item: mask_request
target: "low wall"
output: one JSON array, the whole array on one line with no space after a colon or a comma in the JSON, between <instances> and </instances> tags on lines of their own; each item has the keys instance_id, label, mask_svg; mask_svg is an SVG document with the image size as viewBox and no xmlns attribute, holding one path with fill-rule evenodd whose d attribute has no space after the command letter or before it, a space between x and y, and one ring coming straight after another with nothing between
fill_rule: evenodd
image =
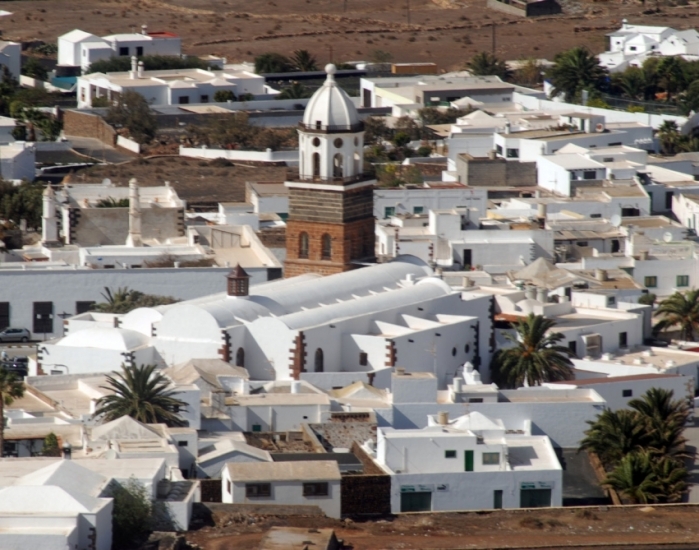
<instances>
[{"instance_id":1,"label":"low wall","mask_svg":"<svg viewBox=\"0 0 699 550\"><path fill-rule=\"evenodd\" d=\"M63 115L64 125L64 134L67 136L78 136L98 139L109 146L114 146L116 143L116 131L99 116L74 110L66 110Z\"/></svg>"},{"instance_id":2,"label":"low wall","mask_svg":"<svg viewBox=\"0 0 699 550\"><path fill-rule=\"evenodd\" d=\"M127 150L140 155L140 144L130 139L123 136L118 136L116 141L116 145Z\"/></svg>"},{"instance_id":3,"label":"low wall","mask_svg":"<svg viewBox=\"0 0 699 550\"><path fill-rule=\"evenodd\" d=\"M266 151L248 151L236 150L196 148L180 147L180 155L186 157L206 159L214 159L221 158L232 161L249 162L276 163L285 163L291 166L297 166L299 163L299 154L297 150L289 151L273 151L269 149Z\"/></svg>"}]
</instances>

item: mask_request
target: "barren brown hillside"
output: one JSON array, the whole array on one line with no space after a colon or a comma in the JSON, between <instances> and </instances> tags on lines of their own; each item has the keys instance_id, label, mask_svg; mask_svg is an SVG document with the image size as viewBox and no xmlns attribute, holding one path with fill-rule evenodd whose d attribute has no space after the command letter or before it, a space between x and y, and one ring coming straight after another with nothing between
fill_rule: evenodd
<instances>
[{"instance_id":1,"label":"barren brown hillside","mask_svg":"<svg viewBox=\"0 0 699 550\"><path fill-rule=\"evenodd\" d=\"M566 15L528 20L486 9L484 0L397 0L393 1L357 0L180 0L19 0L5 3L3 7L14 12L13 16L0 19L4 39L55 41L57 36L75 28L98 34L125 32L147 23L150 30L170 30L182 36L186 53L224 55L231 61L251 60L255 55L269 51L287 53L300 48L311 50L321 62L369 59L375 50L389 51L395 61L436 61L442 69L458 68L477 51L490 50L492 41L492 23L496 23L496 52L502 58L552 57L557 51L584 43L597 53L605 48L604 34L617 27L625 16L635 23L664 25L685 28L699 24L699 4L672 6L660 0L660 13L644 15L642 11L656 6L656 2L622 1L599 2L563 0ZM410 25L408 20L408 4L410 8Z\"/></svg>"}]
</instances>

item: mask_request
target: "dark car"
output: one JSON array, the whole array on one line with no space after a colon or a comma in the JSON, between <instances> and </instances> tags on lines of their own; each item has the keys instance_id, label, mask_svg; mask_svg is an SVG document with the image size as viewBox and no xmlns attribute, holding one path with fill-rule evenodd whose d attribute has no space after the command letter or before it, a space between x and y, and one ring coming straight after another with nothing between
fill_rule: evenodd
<instances>
[{"instance_id":1,"label":"dark car","mask_svg":"<svg viewBox=\"0 0 699 550\"><path fill-rule=\"evenodd\" d=\"M28 376L28 365L25 363L19 363L11 361L4 361L0 363L0 368L4 369L11 373L15 374L19 378L23 378Z\"/></svg>"},{"instance_id":2,"label":"dark car","mask_svg":"<svg viewBox=\"0 0 699 550\"><path fill-rule=\"evenodd\" d=\"M644 339L644 345L648 346L657 347L667 348L670 344L665 340L664 340L657 338L648 338Z\"/></svg>"}]
</instances>

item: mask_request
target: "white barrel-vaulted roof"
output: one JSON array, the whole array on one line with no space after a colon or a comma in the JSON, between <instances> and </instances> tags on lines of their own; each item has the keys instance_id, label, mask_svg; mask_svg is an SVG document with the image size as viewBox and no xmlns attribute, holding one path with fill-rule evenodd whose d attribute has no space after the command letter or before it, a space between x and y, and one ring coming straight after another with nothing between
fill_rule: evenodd
<instances>
[{"instance_id":1,"label":"white barrel-vaulted roof","mask_svg":"<svg viewBox=\"0 0 699 550\"><path fill-rule=\"evenodd\" d=\"M356 108L349 96L338 86L335 80L336 66L328 63L325 68L327 75L326 81L320 89L316 91L309 101L304 113L303 122L308 128L349 130L353 126L359 123L360 119Z\"/></svg>"},{"instance_id":2,"label":"white barrel-vaulted roof","mask_svg":"<svg viewBox=\"0 0 699 550\"><path fill-rule=\"evenodd\" d=\"M129 351L149 344L149 338L145 335L137 331L119 328L103 327L98 326L77 331L68 335L60 340L57 344L58 346L92 348L97 348L111 350Z\"/></svg>"}]
</instances>

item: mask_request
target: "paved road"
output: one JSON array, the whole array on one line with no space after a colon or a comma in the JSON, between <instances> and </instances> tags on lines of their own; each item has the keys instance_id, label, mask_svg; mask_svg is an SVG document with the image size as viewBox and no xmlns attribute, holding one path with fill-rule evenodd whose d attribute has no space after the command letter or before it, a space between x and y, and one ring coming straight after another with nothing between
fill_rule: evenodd
<instances>
[{"instance_id":1,"label":"paved road","mask_svg":"<svg viewBox=\"0 0 699 550\"><path fill-rule=\"evenodd\" d=\"M75 136L66 136L67 139L71 141L73 150L83 155L86 155L99 161L109 163L120 163L130 161L137 157L137 155L109 146L97 139Z\"/></svg>"},{"instance_id":2,"label":"paved road","mask_svg":"<svg viewBox=\"0 0 699 550\"><path fill-rule=\"evenodd\" d=\"M0 345L0 352L5 351L9 358L22 357L31 355L35 353L37 348L37 344L8 343Z\"/></svg>"}]
</instances>

